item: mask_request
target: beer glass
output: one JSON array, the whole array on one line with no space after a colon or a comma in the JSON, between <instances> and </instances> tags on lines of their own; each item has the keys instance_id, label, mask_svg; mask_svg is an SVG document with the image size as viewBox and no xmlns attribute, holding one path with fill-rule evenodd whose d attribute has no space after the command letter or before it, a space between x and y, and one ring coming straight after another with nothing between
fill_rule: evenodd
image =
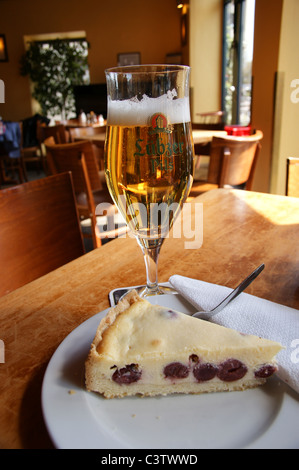
<instances>
[{"instance_id":1,"label":"beer glass","mask_svg":"<svg viewBox=\"0 0 299 470\"><path fill-rule=\"evenodd\" d=\"M105 172L108 188L115 203L141 248L144 256L147 281L146 286L138 293L143 297L167 293L171 290L158 284L158 259L161 246L190 191L193 180L193 161L194 151L192 138L189 99L189 67L176 65L144 65L119 67L105 70L108 96L107 130L105 148Z\"/></svg>"}]
</instances>

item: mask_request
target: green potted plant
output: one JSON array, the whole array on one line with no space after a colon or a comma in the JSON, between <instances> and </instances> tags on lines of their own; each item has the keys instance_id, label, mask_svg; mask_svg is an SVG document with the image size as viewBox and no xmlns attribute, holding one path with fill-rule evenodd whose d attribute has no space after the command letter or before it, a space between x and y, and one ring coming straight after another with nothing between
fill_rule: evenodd
<instances>
[{"instance_id":1,"label":"green potted plant","mask_svg":"<svg viewBox=\"0 0 299 470\"><path fill-rule=\"evenodd\" d=\"M78 41L57 39L45 42L30 42L25 54L21 57L21 75L30 77L33 87L32 96L36 99L40 106L43 114L49 117L60 115L62 120L68 119L69 113L75 111L75 105L73 93L73 88L77 85L88 84L89 80L88 73L88 62L87 58L88 44L86 41Z\"/></svg>"}]
</instances>

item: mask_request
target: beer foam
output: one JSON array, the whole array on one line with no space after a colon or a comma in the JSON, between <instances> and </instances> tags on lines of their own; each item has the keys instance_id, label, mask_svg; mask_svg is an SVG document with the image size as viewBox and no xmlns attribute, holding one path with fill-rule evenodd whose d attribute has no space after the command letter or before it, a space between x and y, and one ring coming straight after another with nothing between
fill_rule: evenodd
<instances>
[{"instance_id":1,"label":"beer foam","mask_svg":"<svg viewBox=\"0 0 299 470\"><path fill-rule=\"evenodd\" d=\"M148 125L152 116L157 113L163 113L167 118L169 124L174 124L190 122L190 114L189 101L188 97L180 98L176 98L177 92L173 90L168 92L168 93L157 98L151 98L145 95L144 94L141 100L136 97L126 100L112 100L108 96L108 108L107 125L136 126Z\"/></svg>"}]
</instances>

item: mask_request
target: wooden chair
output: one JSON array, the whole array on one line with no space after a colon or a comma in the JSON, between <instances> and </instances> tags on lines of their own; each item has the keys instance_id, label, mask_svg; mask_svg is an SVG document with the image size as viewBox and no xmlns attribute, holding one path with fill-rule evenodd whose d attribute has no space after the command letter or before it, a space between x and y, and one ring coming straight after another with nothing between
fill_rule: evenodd
<instances>
[{"instance_id":1,"label":"wooden chair","mask_svg":"<svg viewBox=\"0 0 299 470\"><path fill-rule=\"evenodd\" d=\"M212 130L223 130L225 125L224 120L224 112L222 111L215 111L217 112L195 113L198 118L197 117L196 122L192 123L192 127L195 129Z\"/></svg>"},{"instance_id":2,"label":"wooden chair","mask_svg":"<svg viewBox=\"0 0 299 470\"><path fill-rule=\"evenodd\" d=\"M253 181L254 174L258 157L261 146L260 142L263 138L263 134L260 130L248 137L214 137L211 144L209 169L207 181L194 182L190 192L189 197L194 197L208 190L228 186L251 190Z\"/></svg>"},{"instance_id":3,"label":"wooden chair","mask_svg":"<svg viewBox=\"0 0 299 470\"><path fill-rule=\"evenodd\" d=\"M37 172L43 171L46 175L47 172L44 155L41 146L41 142L39 136L39 132L40 124L41 123L37 122L37 144L29 147L24 147L23 142L23 124L24 123L20 122L21 136L22 136L21 141L22 142L21 149L21 153L23 161L25 178L28 182L27 173L27 164L32 163L36 165Z\"/></svg>"},{"instance_id":4,"label":"wooden chair","mask_svg":"<svg viewBox=\"0 0 299 470\"><path fill-rule=\"evenodd\" d=\"M70 128L69 130L70 136L70 140L73 142L86 139L87 137L91 137L95 135L104 134L106 133L106 126L100 126L94 127L90 126L88 127L84 127ZM104 170L104 151L105 139L93 142L93 146L100 172L100 176L103 183L105 181Z\"/></svg>"},{"instance_id":5,"label":"wooden chair","mask_svg":"<svg viewBox=\"0 0 299 470\"><path fill-rule=\"evenodd\" d=\"M0 297L30 282L84 254L84 250L78 215L76 207L72 182L70 172L60 175L47 177L6 189L0 190L0 262L1 270Z\"/></svg>"},{"instance_id":6,"label":"wooden chair","mask_svg":"<svg viewBox=\"0 0 299 470\"><path fill-rule=\"evenodd\" d=\"M288 196L295 197L299 197L299 158L292 157L288 157L287 160L287 164L286 185L286 195Z\"/></svg>"},{"instance_id":7,"label":"wooden chair","mask_svg":"<svg viewBox=\"0 0 299 470\"><path fill-rule=\"evenodd\" d=\"M38 137L41 143L43 143L47 138L52 137L53 137L56 144L62 144L66 143L70 141L69 133L68 132L63 124L57 124L52 126L48 126L44 124L40 124L37 131L38 133Z\"/></svg>"},{"instance_id":8,"label":"wooden chair","mask_svg":"<svg viewBox=\"0 0 299 470\"><path fill-rule=\"evenodd\" d=\"M196 116L198 116L197 121L192 123L192 129L195 130L197 129L202 130L224 130L225 123L224 120L224 111L217 111L215 112L197 113ZM194 151L196 158L195 168L199 169L201 162L201 156L208 156L210 153L211 143L207 143L203 144L199 143L194 145Z\"/></svg>"},{"instance_id":9,"label":"wooden chair","mask_svg":"<svg viewBox=\"0 0 299 470\"><path fill-rule=\"evenodd\" d=\"M45 171L47 175L52 174L48 167L45 145L44 143L47 139L52 138L56 144L64 144L70 142L70 135L64 124L47 125L43 123L38 123L37 130L37 134L41 149L42 157L45 163Z\"/></svg>"},{"instance_id":10,"label":"wooden chair","mask_svg":"<svg viewBox=\"0 0 299 470\"><path fill-rule=\"evenodd\" d=\"M81 220L91 219L91 234L94 248L101 246L103 237L104 239L106 235L101 235L97 225L96 212L96 206L101 203L107 203L107 212L108 224L110 228L114 226L114 217L116 209L106 185L103 184L101 180L93 146L90 141L84 141L66 144L56 145L51 138L45 141L47 155L48 165L53 174L68 171L72 172L75 191L78 210ZM90 238L90 235L84 233L83 236Z\"/></svg>"}]
</instances>

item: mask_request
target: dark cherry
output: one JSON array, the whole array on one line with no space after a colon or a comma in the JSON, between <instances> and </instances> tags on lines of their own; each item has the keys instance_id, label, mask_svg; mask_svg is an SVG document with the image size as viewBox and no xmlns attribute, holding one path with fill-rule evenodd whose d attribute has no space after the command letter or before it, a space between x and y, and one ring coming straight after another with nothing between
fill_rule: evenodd
<instances>
[{"instance_id":1,"label":"dark cherry","mask_svg":"<svg viewBox=\"0 0 299 470\"><path fill-rule=\"evenodd\" d=\"M134 382L136 382L141 379L142 372L139 368L138 364L130 364L120 369L116 369L112 376L112 380L121 385L124 384L130 384Z\"/></svg>"},{"instance_id":2,"label":"dark cherry","mask_svg":"<svg viewBox=\"0 0 299 470\"><path fill-rule=\"evenodd\" d=\"M255 377L258 378L267 378L271 376L275 373L277 369L274 365L266 364L262 366L256 371L255 372Z\"/></svg>"},{"instance_id":3,"label":"dark cherry","mask_svg":"<svg viewBox=\"0 0 299 470\"><path fill-rule=\"evenodd\" d=\"M189 371L188 367L183 364L179 362L174 362L169 364L164 368L164 373L165 377L170 378L185 378L189 375Z\"/></svg>"},{"instance_id":4,"label":"dark cherry","mask_svg":"<svg viewBox=\"0 0 299 470\"><path fill-rule=\"evenodd\" d=\"M212 379L216 376L218 370L217 366L214 365L209 363L206 363L202 364L198 364L194 367L193 372L194 376L198 382L202 382L211 380Z\"/></svg>"},{"instance_id":5,"label":"dark cherry","mask_svg":"<svg viewBox=\"0 0 299 470\"><path fill-rule=\"evenodd\" d=\"M223 381L230 382L238 380L244 377L247 372L247 367L240 361L236 359L229 359L219 365L217 376L219 379Z\"/></svg>"}]
</instances>

